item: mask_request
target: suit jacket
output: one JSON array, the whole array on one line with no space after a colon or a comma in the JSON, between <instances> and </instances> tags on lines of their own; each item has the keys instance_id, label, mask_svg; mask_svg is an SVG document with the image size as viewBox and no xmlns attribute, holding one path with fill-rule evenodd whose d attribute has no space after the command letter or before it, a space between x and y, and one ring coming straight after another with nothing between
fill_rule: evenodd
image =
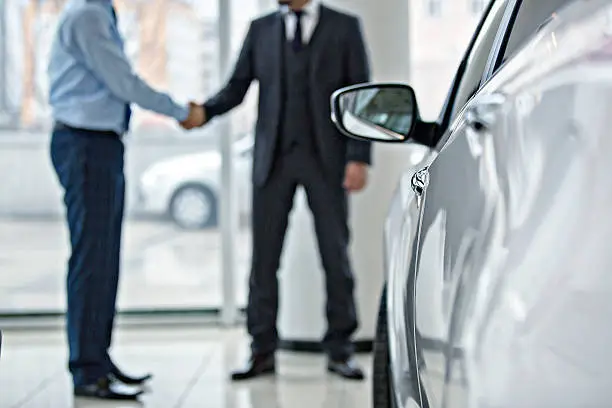
<instances>
[{"instance_id":1,"label":"suit jacket","mask_svg":"<svg viewBox=\"0 0 612 408\"><path fill-rule=\"evenodd\" d=\"M310 99L315 141L323 168L329 176L341 183L346 163L352 161L371 163L371 143L346 138L337 130L331 120L330 97L335 90L347 86L370 81L368 57L358 18L321 5L319 20L310 42L311 51L310 82ZM241 103L253 81L259 81L259 93L258 116L255 132L253 182L257 185L262 185L266 182L274 162L279 134L279 125L282 113L283 59L284 20L282 12L275 12L252 21L233 72L224 88L204 104L209 119L227 112Z\"/></svg>"}]
</instances>

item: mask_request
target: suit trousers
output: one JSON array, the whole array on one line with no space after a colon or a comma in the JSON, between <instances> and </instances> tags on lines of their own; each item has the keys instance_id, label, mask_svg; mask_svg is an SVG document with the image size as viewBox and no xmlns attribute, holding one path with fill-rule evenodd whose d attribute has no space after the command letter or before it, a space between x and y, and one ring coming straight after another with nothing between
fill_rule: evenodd
<instances>
[{"instance_id":1,"label":"suit trousers","mask_svg":"<svg viewBox=\"0 0 612 408\"><path fill-rule=\"evenodd\" d=\"M124 146L118 135L62 127L53 132L51 143L51 159L58 178L64 190L64 200L72 253L68 261L67 284L67 333L69 348L69 367L75 386L90 384L109 373L113 365L108 353L111 343L120 266L120 253L125 191L124 166Z\"/></svg>"},{"instance_id":2,"label":"suit trousers","mask_svg":"<svg viewBox=\"0 0 612 408\"><path fill-rule=\"evenodd\" d=\"M351 338L358 326L358 322L354 298L354 280L348 256L349 235L347 194L339 180L332 181L323 173L317 154L298 147L278 157L267 182L261 186L254 186L252 204L253 253L249 284L249 293L247 309L247 327L252 338L251 351L256 355L272 353L277 349L278 335L276 325L279 300L277 274L290 212L297 187L303 186L312 212L322 265L325 272L325 283L327 295L326 312L328 327L323 339L323 346L331 359L342 360L351 357L353 350Z\"/></svg>"}]
</instances>

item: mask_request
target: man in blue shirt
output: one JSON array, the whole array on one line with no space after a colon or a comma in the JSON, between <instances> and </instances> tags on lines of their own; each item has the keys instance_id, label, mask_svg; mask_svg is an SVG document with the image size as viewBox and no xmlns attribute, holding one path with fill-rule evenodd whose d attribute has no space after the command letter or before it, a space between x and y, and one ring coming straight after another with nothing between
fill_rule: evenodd
<instances>
[{"instance_id":1,"label":"man in blue shirt","mask_svg":"<svg viewBox=\"0 0 612 408\"><path fill-rule=\"evenodd\" d=\"M177 104L168 95L155 91L135 74L123 50L123 40L118 30L116 14L111 0L70 0L62 14L52 48L48 70L50 85L50 102L55 122L51 143L51 159L59 180L65 191L64 197L72 251L68 264L67 285L67 331L69 346L69 368L73 377L75 395L105 399L136 399L142 392L138 387L151 376L133 377L124 374L109 357L119 274L120 248L125 192L123 134L129 130L132 103L175 119L187 130L202 125L205 121L203 109L194 103L184 106Z\"/></svg>"}]
</instances>

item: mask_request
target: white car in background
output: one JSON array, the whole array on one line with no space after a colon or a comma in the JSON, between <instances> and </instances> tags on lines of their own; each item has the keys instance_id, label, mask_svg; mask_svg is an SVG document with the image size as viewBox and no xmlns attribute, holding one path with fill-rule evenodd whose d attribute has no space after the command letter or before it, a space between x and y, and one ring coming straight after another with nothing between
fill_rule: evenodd
<instances>
[{"instance_id":1,"label":"white car in background","mask_svg":"<svg viewBox=\"0 0 612 408\"><path fill-rule=\"evenodd\" d=\"M218 207L220 199L222 158L220 150L202 152L180 156L157 162L144 171L138 186L138 209L146 214L157 215L167 215L179 227L185 229L198 229L216 227L218 222ZM247 135L235 142L232 148L233 154L238 205L241 216L250 215L250 202L252 155L254 140L252 135Z\"/></svg>"}]
</instances>

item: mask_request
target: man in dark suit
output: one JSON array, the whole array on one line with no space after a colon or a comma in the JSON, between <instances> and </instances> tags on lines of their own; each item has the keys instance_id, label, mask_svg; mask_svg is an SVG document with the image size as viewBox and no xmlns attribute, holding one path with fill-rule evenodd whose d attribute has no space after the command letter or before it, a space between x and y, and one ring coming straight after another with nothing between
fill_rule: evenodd
<instances>
[{"instance_id":1,"label":"man in dark suit","mask_svg":"<svg viewBox=\"0 0 612 408\"><path fill-rule=\"evenodd\" d=\"M277 270L294 195L298 186L304 186L313 215L322 262L326 275L328 329L323 342L329 357L328 370L348 379L363 379L363 372L354 361L351 337L359 325L353 295L354 281L348 255L349 238L347 192L362 190L365 185L371 157L371 144L343 137L332 124L330 112L330 97L337 88L369 81L369 65L359 20L354 17L329 8L313 0L280 0L281 10L252 22L234 70L226 86L204 104L207 120L227 112L241 103L254 79L259 82L260 90L254 152L253 187L253 253L247 313L247 326L252 339L252 356L246 368L232 374L232 379L239 380L275 372L275 352L278 340L276 325L278 304Z\"/></svg>"}]
</instances>

